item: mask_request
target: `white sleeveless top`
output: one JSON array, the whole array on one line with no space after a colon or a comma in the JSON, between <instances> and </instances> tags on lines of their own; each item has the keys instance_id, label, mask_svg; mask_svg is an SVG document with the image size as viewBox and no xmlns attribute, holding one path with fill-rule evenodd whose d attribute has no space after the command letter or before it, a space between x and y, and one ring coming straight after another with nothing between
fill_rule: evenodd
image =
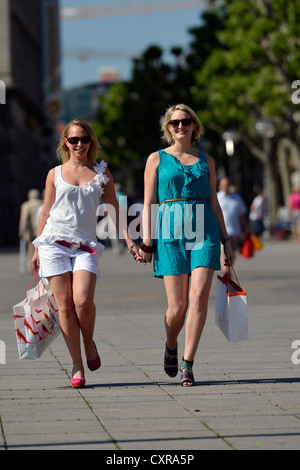
<instances>
[{"instance_id":1,"label":"white sleeveless top","mask_svg":"<svg viewBox=\"0 0 300 470\"><path fill-rule=\"evenodd\" d=\"M104 173L108 164L102 160L101 163L96 163L94 168L97 172L94 178L83 186L78 186L67 183L63 180L61 169L61 165L55 168L55 182L56 194L55 201L50 211L50 215L41 235L32 242L36 248L42 244L52 244L59 240L64 240L73 243L81 243L96 248L99 252L103 251L104 246L97 241L96 233L97 217L97 209L100 203L101 197L104 192L103 186L110 180Z\"/></svg>"}]
</instances>

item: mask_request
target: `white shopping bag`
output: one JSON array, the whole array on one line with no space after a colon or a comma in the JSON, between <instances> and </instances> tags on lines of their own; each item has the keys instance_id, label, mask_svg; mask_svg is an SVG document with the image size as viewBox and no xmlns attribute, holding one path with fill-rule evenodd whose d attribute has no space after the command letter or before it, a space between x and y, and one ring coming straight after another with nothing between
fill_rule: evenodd
<instances>
[{"instance_id":1,"label":"white shopping bag","mask_svg":"<svg viewBox=\"0 0 300 470\"><path fill-rule=\"evenodd\" d=\"M215 322L229 342L243 341L248 340L248 323L247 300L246 292L242 288L237 280L238 284L232 280L230 270L234 268L229 268L223 276L217 276L217 278L215 312Z\"/></svg>"},{"instance_id":2,"label":"white shopping bag","mask_svg":"<svg viewBox=\"0 0 300 470\"><path fill-rule=\"evenodd\" d=\"M19 359L39 359L43 353L60 333L60 328L58 310L54 296L51 289L47 289L41 279L37 284L37 275L35 272L34 276L36 280L36 284L34 288L29 288L25 299L13 307L14 319L16 336L19 354Z\"/></svg>"}]
</instances>

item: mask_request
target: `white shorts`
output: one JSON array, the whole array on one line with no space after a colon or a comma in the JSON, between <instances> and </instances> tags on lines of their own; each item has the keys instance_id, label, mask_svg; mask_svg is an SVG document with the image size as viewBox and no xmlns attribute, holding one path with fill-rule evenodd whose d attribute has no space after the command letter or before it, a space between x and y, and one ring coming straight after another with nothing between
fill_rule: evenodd
<instances>
[{"instance_id":1,"label":"white shorts","mask_svg":"<svg viewBox=\"0 0 300 470\"><path fill-rule=\"evenodd\" d=\"M67 272L73 272L81 270L91 272L96 274L98 279L100 277L100 273L98 265L99 261L99 253L93 255L87 252L80 250L73 250L55 243L53 244L40 244L38 248L40 264L39 276L45 278L57 275Z\"/></svg>"}]
</instances>

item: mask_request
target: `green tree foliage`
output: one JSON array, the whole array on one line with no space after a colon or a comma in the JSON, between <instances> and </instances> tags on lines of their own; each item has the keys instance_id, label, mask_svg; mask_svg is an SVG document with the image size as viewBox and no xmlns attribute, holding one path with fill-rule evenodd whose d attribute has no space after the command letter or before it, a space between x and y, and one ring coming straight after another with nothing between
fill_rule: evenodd
<instances>
[{"instance_id":1,"label":"green tree foliage","mask_svg":"<svg viewBox=\"0 0 300 470\"><path fill-rule=\"evenodd\" d=\"M228 5L226 27L219 35L221 47L215 48L203 67L196 72L196 81L199 89L195 94L195 99L201 99L203 93L207 94L210 107L208 119L218 123L222 126L233 125L250 136L254 135L254 121L263 117L272 121L280 134L285 134L290 131L291 115L295 110L291 101L291 84L297 77L299 70L300 49L296 26L300 19L300 0L231 0Z\"/></svg>"}]
</instances>

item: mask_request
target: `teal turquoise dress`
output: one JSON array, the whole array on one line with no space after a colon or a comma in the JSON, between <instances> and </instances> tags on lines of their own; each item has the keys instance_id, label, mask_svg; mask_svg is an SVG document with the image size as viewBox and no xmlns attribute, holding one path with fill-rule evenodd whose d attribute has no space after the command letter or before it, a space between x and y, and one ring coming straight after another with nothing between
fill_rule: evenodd
<instances>
[{"instance_id":1,"label":"teal turquoise dress","mask_svg":"<svg viewBox=\"0 0 300 470\"><path fill-rule=\"evenodd\" d=\"M200 151L198 161L191 165L182 165L176 157L162 150L158 150L160 160L157 172L158 209L154 233L152 234L153 242L156 247L153 263L155 277L161 278L166 275L173 275L189 273L197 267L207 267L220 271L220 236L218 223L209 202L210 188L208 180L209 170L206 155ZM169 199L180 199L188 197L188 201L181 201L163 202Z\"/></svg>"}]
</instances>

